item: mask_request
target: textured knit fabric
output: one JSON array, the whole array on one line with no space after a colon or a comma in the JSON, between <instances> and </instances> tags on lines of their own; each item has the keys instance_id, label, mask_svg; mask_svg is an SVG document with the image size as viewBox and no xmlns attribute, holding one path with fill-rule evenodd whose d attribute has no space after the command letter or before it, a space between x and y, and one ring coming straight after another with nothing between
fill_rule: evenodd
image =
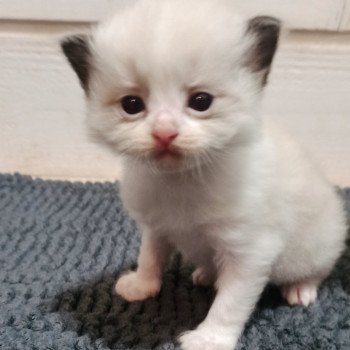
<instances>
[{"instance_id":1,"label":"textured knit fabric","mask_svg":"<svg viewBox=\"0 0 350 350\"><path fill-rule=\"evenodd\" d=\"M195 327L205 316L214 295L213 290L193 286L190 279L190 269L183 266L179 257L174 259L164 277L162 290L158 297L142 302L128 303L112 293L114 282L122 271L135 267L139 244L139 234L136 225L129 217L118 196L118 185L110 183L87 184L36 180L18 175L0 175L0 350L31 349L63 350L152 349L175 349L175 337L181 332ZM317 302L309 307L289 307L282 301L278 291L272 287L267 288L246 327L238 346L239 350L300 349L350 350L350 249L348 249L329 279L321 286ZM350 190L342 190L348 212L350 209Z\"/></svg>"}]
</instances>

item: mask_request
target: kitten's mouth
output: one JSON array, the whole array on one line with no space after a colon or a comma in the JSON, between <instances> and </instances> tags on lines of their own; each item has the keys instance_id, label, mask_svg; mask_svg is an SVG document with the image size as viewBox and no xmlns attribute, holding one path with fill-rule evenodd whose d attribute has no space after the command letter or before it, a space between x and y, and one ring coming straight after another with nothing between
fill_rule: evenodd
<instances>
[{"instance_id":1,"label":"kitten's mouth","mask_svg":"<svg viewBox=\"0 0 350 350\"><path fill-rule=\"evenodd\" d=\"M153 150L151 158L152 158L154 163L161 168L170 170L171 169L178 169L184 158L184 154L182 153L180 149L173 147L168 147L166 148L156 148Z\"/></svg>"},{"instance_id":2,"label":"kitten's mouth","mask_svg":"<svg viewBox=\"0 0 350 350\"><path fill-rule=\"evenodd\" d=\"M167 148L165 149L157 149L154 154L154 157L157 159L172 158L177 159L182 158L182 154L178 149L172 148Z\"/></svg>"},{"instance_id":3,"label":"kitten's mouth","mask_svg":"<svg viewBox=\"0 0 350 350\"><path fill-rule=\"evenodd\" d=\"M161 171L170 172L176 172L190 169L199 166L199 162L195 158L195 154L187 149L184 149L180 147L171 146L162 148L160 147L153 147L143 154L145 162L152 166L153 169L157 168Z\"/></svg>"}]
</instances>

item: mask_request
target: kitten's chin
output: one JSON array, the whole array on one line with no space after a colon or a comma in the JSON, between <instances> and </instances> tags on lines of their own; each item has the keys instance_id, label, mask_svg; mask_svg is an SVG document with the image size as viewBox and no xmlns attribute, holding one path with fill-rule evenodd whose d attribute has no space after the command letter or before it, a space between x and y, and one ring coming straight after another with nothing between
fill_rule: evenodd
<instances>
[{"instance_id":1,"label":"kitten's chin","mask_svg":"<svg viewBox=\"0 0 350 350\"><path fill-rule=\"evenodd\" d=\"M157 152L153 154L152 155L149 159L148 161L151 167L156 168L160 171L169 172L175 172L184 170L185 168L186 163L184 155L178 152L168 151L164 151L162 152Z\"/></svg>"}]
</instances>

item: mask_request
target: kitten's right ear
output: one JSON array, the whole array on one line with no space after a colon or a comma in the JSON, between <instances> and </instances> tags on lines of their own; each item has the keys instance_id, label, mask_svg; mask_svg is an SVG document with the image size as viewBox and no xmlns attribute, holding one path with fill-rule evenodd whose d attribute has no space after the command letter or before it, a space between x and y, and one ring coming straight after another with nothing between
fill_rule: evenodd
<instances>
[{"instance_id":1,"label":"kitten's right ear","mask_svg":"<svg viewBox=\"0 0 350 350\"><path fill-rule=\"evenodd\" d=\"M79 34L66 37L61 42L61 47L66 57L79 78L81 85L86 93L88 90L88 85L90 69L91 53L89 45L89 39L88 35L84 34Z\"/></svg>"},{"instance_id":2,"label":"kitten's right ear","mask_svg":"<svg viewBox=\"0 0 350 350\"><path fill-rule=\"evenodd\" d=\"M272 61L277 48L281 25L281 21L276 18L267 16L258 16L249 20L247 24L246 35L249 36L252 43L247 53L247 56L245 60L245 66L255 73L257 73L260 77L262 86L266 84Z\"/></svg>"}]
</instances>

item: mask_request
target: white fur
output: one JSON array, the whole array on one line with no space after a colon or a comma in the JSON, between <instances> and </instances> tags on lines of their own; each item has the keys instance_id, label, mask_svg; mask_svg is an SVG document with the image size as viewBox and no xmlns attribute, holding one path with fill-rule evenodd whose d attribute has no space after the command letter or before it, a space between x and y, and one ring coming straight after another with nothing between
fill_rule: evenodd
<instances>
[{"instance_id":1,"label":"white fur","mask_svg":"<svg viewBox=\"0 0 350 350\"><path fill-rule=\"evenodd\" d=\"M282 287L284 295L290 304L308 304L316 299L316 288L329 273L344 247L345 225L343 209L335 191L293 141L269 123L261 120L258 114L261 87L255 74L240 64L254 39L245 34L246 22L235 14L230 1L160 0L140 0L98 28L91 43L93 56L88 103L88 124L93 132L115 152L125 156L125 172L122 184L122 196L125 205L144 231L137 271L122 276L116 284L116 291L126 299L132 301L154 296L160 290L161 276L170 254L175 249L198 268L192 277L197 284L215 280L217 296L204 322L197 329L180 336L180 342L184 350L232 350L265 285L270 281ZM167 157L160 160L153 157L154 141L150 133L160 125L169 125L179 133L173 144L184 154L180 160ZM206 91L215 96L214 103L207 112L199 113L186 107L188 96L192 91ZM128 116L120 107L120 98L131 93L141 96L146 104L146 111L134 117Z\"/></svg>"}]
</instances>

